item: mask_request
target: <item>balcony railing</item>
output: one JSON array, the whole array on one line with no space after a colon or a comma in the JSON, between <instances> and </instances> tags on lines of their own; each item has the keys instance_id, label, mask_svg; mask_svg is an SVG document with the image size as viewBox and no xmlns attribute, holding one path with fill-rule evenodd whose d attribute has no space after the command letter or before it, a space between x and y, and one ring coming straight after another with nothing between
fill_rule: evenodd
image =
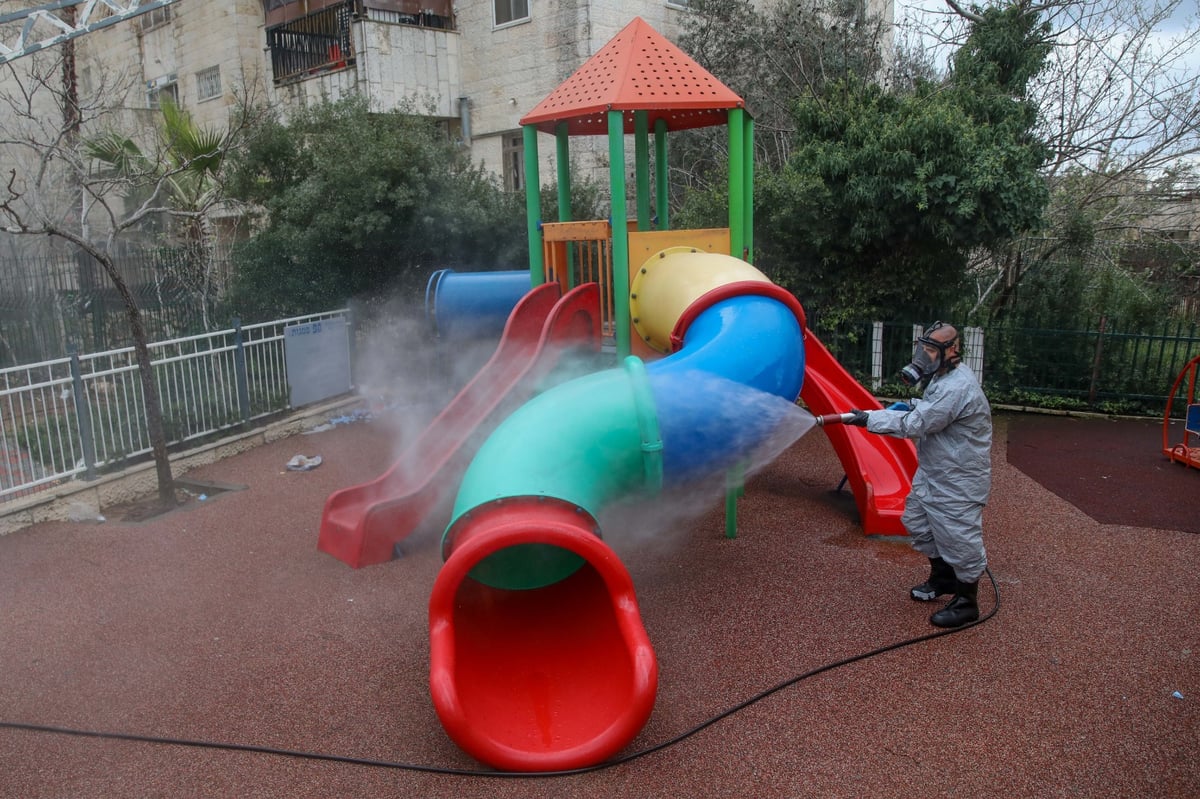
<instances>
[{"instance_id":1,"label":"balcony railing","mask_svg":"<svg viewBox=\"0 0 1200 799\"><path fill-rule=\"evenodd\" d=\"M266 29L267 44L271 57L273 79L276 84L297 80L310 75L345 68L355 62L351 22L361 11L361 0L347 0L336 5L329 6L299 18Z\"/></svg>"},{"instance_id":2,"label":"balcony railing","mask_svg":"<svg viewBox=\"0 0 1200 799\"><path fill-rule=\"evenodd\" d=\"M280 84L353 66L356 60L351 25L354 20L432 28L444 30L454 30L453 8L450 0L346 0L338 3L330 3L312 13L267 27L266 34L274 82Z\"/></svg>"}]
</instances>

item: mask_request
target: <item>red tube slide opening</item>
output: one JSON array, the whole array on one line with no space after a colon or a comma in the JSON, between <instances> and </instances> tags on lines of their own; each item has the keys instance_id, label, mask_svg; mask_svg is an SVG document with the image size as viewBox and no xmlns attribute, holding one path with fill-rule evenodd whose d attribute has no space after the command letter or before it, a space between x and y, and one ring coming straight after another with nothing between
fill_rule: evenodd
<instances>
[{"instance_id":1,"label":"red tube slide opening","mask_svg":"<svg viewBox=\"0 0 1200 799\"><path fill-rule=\"evenodd\" d=\"M594 534L595 522L587 512L556 499L521 497L483 506L459 521L448 546L451 552L435 582L430 601L431 695L446 733L467 753L496 768L517 771L558 771L596 764L616 754L637 735L652 711L657 684L657 663L639 614L631 578L616 554ZM471 577L472 570L490 558L502 564L513 547L525 554L544 550L553 566L554 582L521 580L539 588L497 588L504 580L489 579L490 585ZM562 577L564 560L579 562Z\"/></svg>"}]
</instances>

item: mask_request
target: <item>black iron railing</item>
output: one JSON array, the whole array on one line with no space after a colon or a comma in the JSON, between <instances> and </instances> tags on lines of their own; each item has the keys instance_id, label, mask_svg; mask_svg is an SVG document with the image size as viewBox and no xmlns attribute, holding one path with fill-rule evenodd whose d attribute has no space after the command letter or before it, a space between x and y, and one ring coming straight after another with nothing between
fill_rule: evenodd
<instances>
[{"instance_id":1,"label":"black iron railing","mask_svg":"<svg viewBox=\"0 0 1200 799\"><path fill-rule=\"evenodd\" d=\"M352 20L360 19L375 22L449 30L455 30L452 5L448 0L344 0L301 17L268 27L266 31L267 44L271 57L273 79L276 84L297 80L314 75L346 68L354 64L356 57L351 29Z\"/></svg>"},{"instance_id":2,"label":"black iron railing","mask_svg":"<svg viewBox=\"0 0 1200 799\"><path fill-rule=\"evenodd\" d=\"M355 62L351 22L361 11L361 0L348 0L342 3L324 8L294 20L266 29L267 44L271 57L273 79L276 84L297 80L310 75L346 68Z\"/></svg>"}]
</instances>

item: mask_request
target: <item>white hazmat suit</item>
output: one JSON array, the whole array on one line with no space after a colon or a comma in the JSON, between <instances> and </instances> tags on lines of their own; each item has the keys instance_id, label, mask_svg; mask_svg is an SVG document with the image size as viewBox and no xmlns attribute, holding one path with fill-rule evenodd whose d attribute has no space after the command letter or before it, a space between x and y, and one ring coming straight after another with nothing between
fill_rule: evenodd
<instances>
[{"instance_id":1,"label":"white hazmat suit","mask_svg":"<svg viewBox=\"0 0 1200 799\"><path fill-rule=\"evenodd\" d=\"M992 432L991 409L974 373L961 362L948 371L932 377L921 399L910 401L911 410L881 410L869 412L866 427L870 432L915 440L919 463L902 519L914 549L931 558L941 558L952 567L958 580L974 584L988 566L982 536L982 513L991 489L991 450Z\"/></svg>"}]
</instances>

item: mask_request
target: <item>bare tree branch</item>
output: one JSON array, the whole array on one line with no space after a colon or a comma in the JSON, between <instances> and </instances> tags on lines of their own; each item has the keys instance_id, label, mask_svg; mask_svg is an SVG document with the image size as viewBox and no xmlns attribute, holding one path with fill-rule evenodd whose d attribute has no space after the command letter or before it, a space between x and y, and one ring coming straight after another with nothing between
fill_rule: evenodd
<instances>
[{"instance_id":1,"label":"bare tree branch","mask_svg":"<svg viewBox=\"0 0 1200 799\"><path fill-rule=\"evenodd\" d=\"M174 489L157 386L153 375L146 328L135 296L114 259L117 240L134 235L151 216L163 215L185 221L183 237L203 236L208 217L223 201L219 180L195 176L201 166L218 160L253 118L244 108L235 114L222 137L193 139L207 149L180 157L176 140L164 140L159 128L164 114L156 111L132 111L128 99L139 82L132 76L105 72L100 64L94 64L86 87L64 87L61 47L5 64L0 81L0 150L15 167L8 170L0 202L3 232L25 236L48 236L70 243L99 262L123 302L140 375L148 431L157 472L159 496L164 503L174 502ZM116 169L97 160L88 139L105 134L126 138L142 158L130 169ZM208 291L208 276L203 276L200 290ZM186 116L177 116L179 124L187 124Z\"/></svg>"}]
</instances>

